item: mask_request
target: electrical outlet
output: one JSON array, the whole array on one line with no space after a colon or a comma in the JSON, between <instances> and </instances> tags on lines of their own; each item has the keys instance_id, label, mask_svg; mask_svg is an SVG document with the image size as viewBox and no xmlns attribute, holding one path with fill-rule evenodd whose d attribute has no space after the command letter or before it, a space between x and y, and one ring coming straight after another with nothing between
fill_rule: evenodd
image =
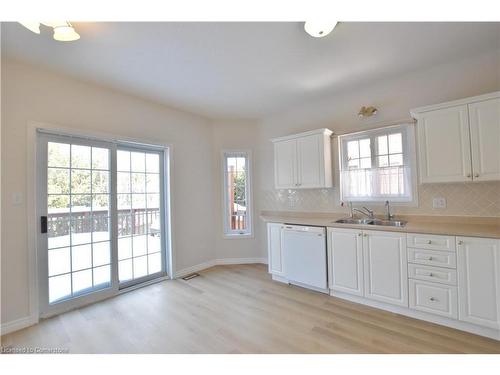
<instances>
[{"instance_id":1,"label":"electrical outlet","mask_svg":"<svg viewBox=\"0 0 500 375\"><path fill-rule=\"evenodd\" d=\"M446 208L446 199L443 197L435 197L437 198L433 198L433 208L437 208L439 209Z\"/></svg>"}]
</instances>

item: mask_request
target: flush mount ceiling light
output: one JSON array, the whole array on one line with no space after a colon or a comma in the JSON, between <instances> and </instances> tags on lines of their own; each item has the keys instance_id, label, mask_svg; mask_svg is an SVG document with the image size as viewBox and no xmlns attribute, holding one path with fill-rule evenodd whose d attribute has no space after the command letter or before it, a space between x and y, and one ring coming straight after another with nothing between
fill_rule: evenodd
<instances>
[{"instance_id":1,"label":"flush mount ceiling light","mask_svg":"<svg viewBox=\"0 0 500 375\"><path fill-rule=\"evenodd\" d=\"M377 110L378 111L375 107L371 106L367 107L364 106L359 110L358 115L360 118L369 117L374 115L377 114Z\"/></svg>"},{"instance_id":2,"label":"flush mount ceiling light","mask_svg":"<svg viewBox=\"0 0 500 375\"><path fill-rule=\"evenodd\" d=\"M53 28L53 38L58 41L74 41L80 39L80 36L75 30L69 21L52 21L48 22L18 22L22 25L27 28L31 31L37 34L40 34L40 24Z\"/></svg>"},{"instance_id":3,"label":"flush mount ceiling light","mask_svg":"<svg viewBox=\"0 0 500 375\"><path fill-rule=\"evenodd\" d=\"M329 34L333 30L337 24L337 21L306 21L304 25L304 30L311 36L316 38L320 38L325 36Z\"/></svg>"}]
</instances>

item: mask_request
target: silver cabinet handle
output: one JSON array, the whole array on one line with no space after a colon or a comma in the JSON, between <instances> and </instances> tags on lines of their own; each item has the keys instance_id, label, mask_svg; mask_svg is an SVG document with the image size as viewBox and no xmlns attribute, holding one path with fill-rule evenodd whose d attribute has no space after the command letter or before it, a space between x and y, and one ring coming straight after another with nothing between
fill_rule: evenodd
<instances>
[{"instance_id":1,"label":"silver cabinet handle","mask_svg":"<svg viewBox=\"0 0 500 375\"><path fill-rule=\"evenodd\" d=\"M477 178L479 177L479 174L475 174L474 177Z\"/></svg>"},{"instance_id":2,"label":"silver cabinet handle","mask_svg":"<svg viewBox=\"0 0 500 375\"><path fill-rule=\"evenodd\" d=\"M470 174L471 173L467 174L467 178L471 178L473 176Z\"/></svg>"},{"instance_id":3,"label":"silver cabinet handle","mask_svg":"<svg viewBox=\"0 0 500 375\"><path fill-rule=\"evenodd\" d=\"M437 299L433 297L430 297L429 300L433 302L436 301L437 301Z\"/></svg>"},{"instance_id":4,"label":"silver cabinet handle","mask_svg":"<svg viewBox=\"0 0 500 375\"><path fill-rule=\"evenodd\" d=\"M458 245L462 245L463 243L462 239L461 241L460 239L458 242Z\"/></svg>"},{"instance_id":5,"label":"silver cabinet handle","mask_svg":"<svg viewBox=\"0 0 500 375\"><path fill-rule=\"evenodd\" d=\"M367 237L368 237L368 234L365 234L362 236Z\"/></svg>"},{"instance_id":6,"label":"silver cabinet handle","mask_svg":"<svg viewBox=\"0 0 500 375\"><path fill-rule=\"evenodd\" d=\"M428 276L430 277L434 277L434 275L431 271L431 274L430 272Z\"/></svg>"},{"instance_id":7,"label":"silver cabinet handle","mask_svg":"<svg viewBox=\"0 0 500 375\"><path fill-rule=\"evenodd\" d=\"M434 257L430 256L427 258L429 261L433 260L433 258Z\"/></svg>"},{"instance_id":8,"label":"silver cabinet handle","mask_svg":"<svg viewBox=\"0 0 500 375\"><path fill-rule=\"evenodd\" d=\"M427 244L431 244L432 242L433 241L429 240L428 239Z\"/></svg>"},{"instance_id":9,"label":"silver cabinet handle","mask_svg":"<svg viewBox=\"0 0 500 375\"><path fill-rule=\"evenodd\" d=\"M361 231L359 234L358 232L358 236L361 237L362 235Z\"/></svg>"}]
</instances>

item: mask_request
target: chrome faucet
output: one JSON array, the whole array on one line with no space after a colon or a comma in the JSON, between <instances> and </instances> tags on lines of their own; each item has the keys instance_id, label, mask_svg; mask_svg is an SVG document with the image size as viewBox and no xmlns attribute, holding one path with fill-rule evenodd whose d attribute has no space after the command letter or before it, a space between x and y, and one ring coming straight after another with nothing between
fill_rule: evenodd
<instances>
[{"instance_id":1,"label":"chrome faucet","mask_svg":"<svg viewBox=\"0 0 500 375\"><path fill-rule=\"evenodd\" d=\"M350 218L353 218L354 216L353 211L352 202L348 201L350 202L347 202L347 203L349 210ZM346 203L342 201L341 204L341 205L343 208Z\"/></svg>"},{"instance_id":2,"label":"chrome faucet","mask_svg":"<svg viewBox=\"0 0 500 375\"><path fill-rule=\"evenodd\" d=\"M394 216L391 212L390 207L390 203L388 200L385 202L386 212L386 216L387 220L391 220L395 217Z\"/></svg>"},{"instance_id":3,"label":"chrome faucet","mask_svg":"<svg viewBox=\"0 0 500 375\"><path fill-rule=\"evenodd\" d=\"M374 213L373 210L370 209L364 206L360 209L355 208L352 210L358 212L367 216L371 219L375 218L374 217Z\"/></svg>"}]
</instances>

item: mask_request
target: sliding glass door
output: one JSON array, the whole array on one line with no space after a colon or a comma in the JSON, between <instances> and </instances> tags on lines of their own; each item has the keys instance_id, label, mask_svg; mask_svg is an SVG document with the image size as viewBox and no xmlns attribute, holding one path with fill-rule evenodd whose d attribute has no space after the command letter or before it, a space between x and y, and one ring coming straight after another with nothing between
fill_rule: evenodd
<instances>
[{"instance_id":1,"label":"sliding glass door","mask_svg":"<svg viewBox=\"0 0 500 375\"><path fill-rule=\"evenodd\" d=\"M128 285L142 279L148 279L162 271L162 233L166 233L162 229L162 203L160 198L163 194L161 182L163 178L161 173L163 169L161 153L131 148L120 147L117 152L117 196L118 218L118 261L119 281L121 285Z\"/></svg>"},{"instance_id":2,"label":"sliding glass door","mask_svg":"<svg viewBox=\"0 0 500 375\"><path fill-rule=\"evenodd\" d=\"M40 232L38 246L41 314L55 313L116 294L119 289L166 275L165 236L165 201L164 150L143 146L125 146L118 143L47 134L39 134L37 159L38 163L37 205L40 218Z\"/></svg>"}]
</instances>

